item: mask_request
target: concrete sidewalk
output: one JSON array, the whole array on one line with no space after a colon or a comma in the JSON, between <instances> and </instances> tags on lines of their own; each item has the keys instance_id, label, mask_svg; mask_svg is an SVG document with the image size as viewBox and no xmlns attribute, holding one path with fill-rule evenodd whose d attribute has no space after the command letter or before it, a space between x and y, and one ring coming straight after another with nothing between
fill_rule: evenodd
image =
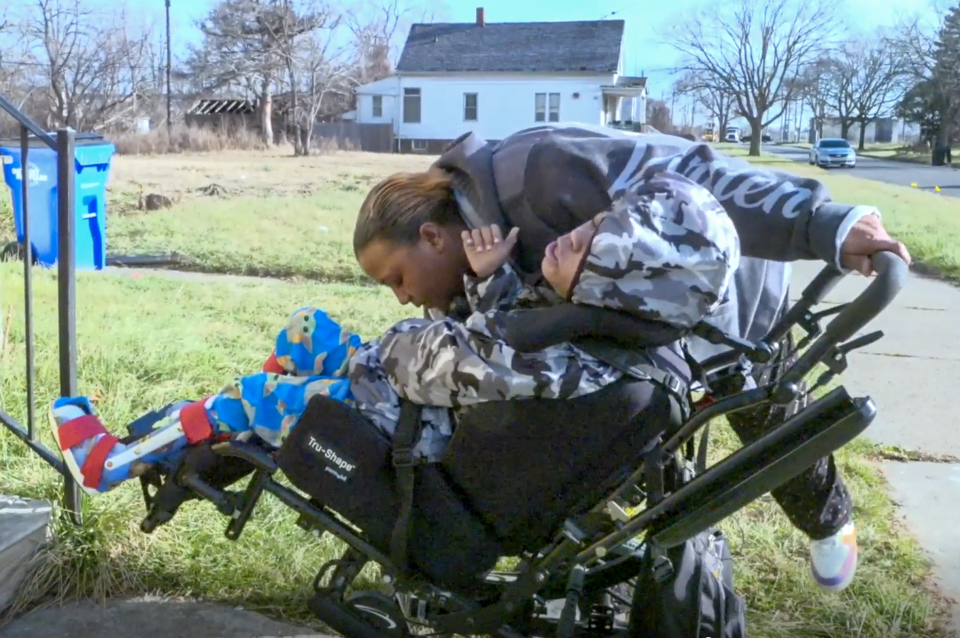
<instances>
[{"instance_id":1,"label":"concrete sidewalk","mask_svg":"<svg viewBox=\"0 0 960 638\"><path fill-rule=\"evenodd\" d=\"M102 606L84 602L34 611L0 629L0 638L122 638L128 636L142 636L152 638L325 638L313 630L274 621L259 614L225 605L145 597L123 601L111 601Z\"/></svg>"},{"instance_id":2,"label":"concrete sidewalk","mask_svg":"<svg viewBox=\"0 0 960 638\"><path fill-rule=\"evenodd\" d=\"M952 399L960 392L960 328L956 324L960 311L960 288L913 274L894 304L865 329L865 333L880 329L886 334L880 341L848 355L850 367L841 377L844 386L855 396L869 395L877 403L878 415L864 436L876 442L941 457L946 455L960 458L960 431ZM892 497L898 505L907 525L935 563L935 574L944 594L955 600L950 634L960 637L960 576L960 553L957 542L960 523L960 464L933 462L885 462L881 467L891 486ZM825 301L839 303L851 300L867 286L869 280L852 274L839 284ZM795 265L792 296L796 297L819 270L816 264L804 262Z\"/></svg>"}]
</instances>

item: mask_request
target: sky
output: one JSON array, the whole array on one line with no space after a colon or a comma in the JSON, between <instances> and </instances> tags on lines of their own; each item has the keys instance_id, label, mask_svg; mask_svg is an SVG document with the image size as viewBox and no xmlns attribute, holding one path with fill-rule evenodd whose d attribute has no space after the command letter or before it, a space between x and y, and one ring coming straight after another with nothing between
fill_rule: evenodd
<instances>
[{"instance_id":1,"label":"sky","mask_svg":"<svg viewBox=\"0 0 960 638\"><path fill-rule=\"evenodd\" d=\"M674 77L669 71L676 61L676 50L663 42L665 25L684 16L686 9L695 14L703 4L703 0L644 0L640 2L625 0L496 0L447 0L437 5L444 7L447 19L454 22L473 22L477 6L484 6L487 22L526 21L546 20L555 21L622 19L626 21L625 44L625 58L627 75L646 75L651 98L658 98L669 93ZM898 17L931 10L931 0L836 0L854 18L854 22L865 31L894 24ZM207 13L217 0L171 0L171 16L174 50L179 50L187 41L196 40L198 34L192 24ZM141 7L148 13L155 13L161 25L163 17L163 0L130 0L134 6ZM722 3L734 0L715 0Z\"/></svg>"}]
</instances>

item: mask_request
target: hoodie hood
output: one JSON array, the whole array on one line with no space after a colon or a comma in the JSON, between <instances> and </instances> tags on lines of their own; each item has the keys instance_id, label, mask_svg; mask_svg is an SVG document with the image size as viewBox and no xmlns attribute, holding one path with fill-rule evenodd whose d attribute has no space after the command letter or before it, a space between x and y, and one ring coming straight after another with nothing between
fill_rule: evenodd
<instances>
[{"instance_id":1,"label":"hoodie hood","mask_svg":"<svg viewBox=\"0 0 960 638\"><path fill-rule=\"evenodd\" d=\"M599 223L578 275L571 289L570 302L624 311L640 318L661 321L682 328L689 328L713 313L729 294L732 279L740 260L740 243L735 227L724 209L708 190L682 175L662 171L650 177L615 201Z\"/></svg>"}]
</instances>

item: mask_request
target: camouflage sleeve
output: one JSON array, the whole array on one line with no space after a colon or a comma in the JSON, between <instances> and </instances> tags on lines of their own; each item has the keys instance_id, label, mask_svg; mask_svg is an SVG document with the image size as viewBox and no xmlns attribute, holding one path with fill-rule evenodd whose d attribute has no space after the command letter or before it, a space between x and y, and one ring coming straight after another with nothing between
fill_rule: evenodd
<instances>
[{"instance_id":1,"label":"camouflage sleeve","mask_svg":"<svg viewBox=\"0 0 960 638\"><path fill-rule=\"evenodd\" d=\"M482 402L532 398L566 399L595 390L618 377L618 372L581 354L568 344L561 344L530 353L519 353L490 331L501 311L492 311L487 313L474 313L464 324L449 319L433 320L411 319L400 322L385 333L378 343L379 358L386 378L398 395L421 405L457 408Z\"/></svg>"},{"instance_id":2,"label":"camouflage sleeve","mask_svg":"<svg viewBox=\"0 0 960 638\"><path fill-rule=\"evenodd\" d=\"M511 266L505 263L488 277L482 279L469 273L464 276L464 287L467 300L472 312L484 313L488 311L513 307L522 293L524 286L519 276Z\"/></svg>"}]
</instances>

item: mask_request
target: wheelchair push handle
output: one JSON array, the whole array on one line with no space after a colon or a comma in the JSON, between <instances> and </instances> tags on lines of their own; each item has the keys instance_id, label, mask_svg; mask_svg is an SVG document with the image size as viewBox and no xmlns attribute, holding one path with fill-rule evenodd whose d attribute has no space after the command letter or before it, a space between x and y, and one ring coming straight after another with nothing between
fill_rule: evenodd
<instances>
[{"instance_id":1,"label":"wheelchair push handle","mask_svg":"<svg viewBox=\"0 0 960 638\"><path fill-rule=\"evenodd\" d=\"M825 335L835 342L844 342L868 324L889 306L900 292L906 283L909 271L907 264L897 255L891 252L879 252L871 258L876 275L866 289L826 326Z\"/></svg>"},{"instance_id":2,"label":"wheelchair push handle","mask_svg":"<svg viewBox=\"0 0 960 638\"><path fill-rule=\"evenodd\" d=\"M784 376L783 382L798 381L815 368L817 364L829 356L836 346L848 340L872 321L892 303L905 285L909 272L907 264L895 253L883 251L874 255L871 259L876 275L864 291L844 307L825 327L822 334L815 340L797 362ZM817 297L820 301L844 275L831 267L821 272L803 292L804 302Z\"/></svg>"}]
</instances>

